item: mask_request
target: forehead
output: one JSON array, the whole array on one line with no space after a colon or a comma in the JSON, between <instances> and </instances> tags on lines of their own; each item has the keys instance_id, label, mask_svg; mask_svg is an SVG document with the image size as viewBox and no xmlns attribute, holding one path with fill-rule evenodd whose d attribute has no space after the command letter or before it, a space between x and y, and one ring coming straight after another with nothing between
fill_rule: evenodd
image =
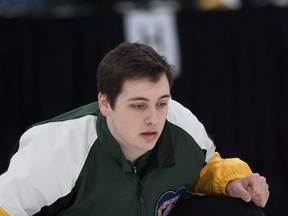
<instances>
[{"instance_id":1,"label":"forehead","mask_svg":"<svg viewBox=\"0 0 288 216\"><path fill-rule=\"evenodd\" d=\"M132 97L156 98L158 98L164 95L170 95L170 91L169 84L168 80L165 74L163 74L158 81L154 82L155 81L150 81L149 78L144 78L133 80L128 80L124 81L121 93L120 92L119 97L128 99Z\"/></svg>"}]
</instances>

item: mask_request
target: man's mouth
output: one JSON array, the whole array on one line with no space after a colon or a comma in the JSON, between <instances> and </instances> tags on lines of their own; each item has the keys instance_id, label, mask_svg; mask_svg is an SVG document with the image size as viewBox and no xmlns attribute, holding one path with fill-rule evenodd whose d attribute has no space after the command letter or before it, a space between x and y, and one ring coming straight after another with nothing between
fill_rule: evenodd
<instances>
[{"instance_id":1,"label":"man's mouth","mask_svg":"<svg viewBox=\"0 0 288 216\"><path fill-rule=\"evenodd\" d=\"M142 133L141 134L142 138L144 138L144 139L149 141L154 140L157 138L157 132L144 132Z\"/></svg>"}]
</instances>

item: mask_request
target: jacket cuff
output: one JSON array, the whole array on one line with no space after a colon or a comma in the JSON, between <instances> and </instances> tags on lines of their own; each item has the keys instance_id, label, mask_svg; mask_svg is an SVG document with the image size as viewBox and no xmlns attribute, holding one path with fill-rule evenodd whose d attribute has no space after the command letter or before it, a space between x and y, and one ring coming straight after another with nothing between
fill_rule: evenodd
<instances>
[{"instance_id":1,"label":"jacket cuff","mask_svg":"<svg viewBox=\"0 0 288 216\"><path fill-rule=\"evenodd\" d=\"M252 172L250 168L247 163L243 161L238 158L233 158L223 159L218 152L215 152L212 158L208 162L201 170L197 180L191 189L193 192L198 193L205 194L224 195L228 196L227 191L226 193L226 188L230 181L250 175Z\"/></svg>"}]
</instances>

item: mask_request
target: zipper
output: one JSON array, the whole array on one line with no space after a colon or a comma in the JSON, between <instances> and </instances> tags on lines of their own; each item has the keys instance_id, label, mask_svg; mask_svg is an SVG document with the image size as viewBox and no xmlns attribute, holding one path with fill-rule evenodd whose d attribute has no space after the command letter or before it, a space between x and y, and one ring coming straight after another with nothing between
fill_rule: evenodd
<instances>
[{"instance_id":1,"label":"zipper","mask_svg":"<svg viewBox=\"0 0 288 216\"><path fill-rule=\"evenodd\" d=\"M141 181L139 174L138 176L137 170L135 166L132 166L134 174L136 175L138 180L137 191L137 216L141 216L141 210L142 204L144 204L145 203L143 195L143 188L142 179Z\"/></svg>"},{"instance_id":2,"label":"zipper","mask_svg":"<svg viewBox=\"0 0 288 216\"><path fill-rule=\"evenodd\" d=\"M137 209L137 215L140 216L141 216L141 208L142 204L144 204L143 192L143 188L142 181L139 181L138 186L138 194Z\"/></svg>"}]
</instances>

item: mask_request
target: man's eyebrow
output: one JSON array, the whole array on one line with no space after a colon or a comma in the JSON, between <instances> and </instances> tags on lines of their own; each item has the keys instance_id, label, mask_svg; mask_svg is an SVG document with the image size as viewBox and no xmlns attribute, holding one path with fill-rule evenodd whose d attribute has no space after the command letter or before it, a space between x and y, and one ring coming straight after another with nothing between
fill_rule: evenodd
<instances>
[{"instance_id":1,"label":"man's eyebrow","mask_svg":"<svg viewBox=\"0 0 288 216\"><path fill-rule=\"evenodd\" d=\"M150 101L146 98L142 97L136 97L128 99L128 101L137 101L141 100L146 101Z\"/></svg>"},{"instance_id":2,"label":"man's eyebrow","mask_svg":"<svg viewBox=\"0 0 288 216\"><path fill-rule=\"evenodd\" d=\"M159 100L164 98L168 98L167 99L171 98L171 95L169 94L168 94L161 96L159 99Z\"/></svg>"},{"instance_id":3,"label":"man's eyebrow","mask_svg":"<svg viewBox=\"0 0 288 216\"><path fill-rule=\"evenodd\" d=\"M150 100L148 98L142 97L136 97L128 99L128 101L140 101L138 100L142 101L146 101L149 102ZM164 98L168 98L168 99L172 96L169 94L165 95L164 95L158 98L158 100L160 100Z\"/></svg>"}]
</instances>

